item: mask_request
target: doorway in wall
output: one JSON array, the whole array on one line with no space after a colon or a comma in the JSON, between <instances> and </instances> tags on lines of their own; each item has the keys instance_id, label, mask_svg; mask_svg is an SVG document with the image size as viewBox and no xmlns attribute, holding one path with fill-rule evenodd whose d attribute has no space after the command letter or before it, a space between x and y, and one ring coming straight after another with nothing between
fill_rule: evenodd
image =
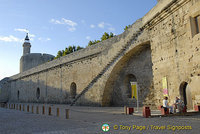
<instances>
[{"instance_id":1,"label":"doorway in wall","mask_svg":"<svg viewBox=\"0 0 200 134\"><path fill-rule=\"evenodd\" d=\"M77 89L76 83L72 82L70 88L70 97L73 99L75 99L76 95L76 87Z\"/></svg>"},{"instance_id":2,"label":"doorway in wall","mask_svg":"<svg viewBox=\"0 0 200 134\"><path fill-rule=\"evenodd\" d=\"M180 86L180 90L179 88L180 94L180 99L184 101L185 106L187 106L187 97L186 90L188 83L186 82L182 82Z\"/></svg>"},{"instance_id":3,"label":"doorway in wall","mask_svg":"<svg viewBox=\"0 0 200 134\"><path fill-rule=\"evenodd\" d=\"M129 98L133 99L135 97L134 94L134 86L131 85L131 83L134 83L132 82L137 83L137 79L136 79L135 75L131 74L129 74L125 77L124 82L125 88L128 99Z\"/></svg>"}]
</instances>

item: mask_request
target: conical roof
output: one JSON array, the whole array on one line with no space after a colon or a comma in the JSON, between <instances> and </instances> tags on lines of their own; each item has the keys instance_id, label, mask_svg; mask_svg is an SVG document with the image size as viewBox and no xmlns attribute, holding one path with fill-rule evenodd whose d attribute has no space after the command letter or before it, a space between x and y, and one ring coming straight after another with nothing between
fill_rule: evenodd
<instances>
[{"instance_id":1,"label":"conical roof","mask_svg":"<svg viewBox=\"0 0 200 134\"><path fill-rule=\"evenodd\" d=\"M29 41L28 32L25 38L25 41Z\"/></svg>"}]
</instances>

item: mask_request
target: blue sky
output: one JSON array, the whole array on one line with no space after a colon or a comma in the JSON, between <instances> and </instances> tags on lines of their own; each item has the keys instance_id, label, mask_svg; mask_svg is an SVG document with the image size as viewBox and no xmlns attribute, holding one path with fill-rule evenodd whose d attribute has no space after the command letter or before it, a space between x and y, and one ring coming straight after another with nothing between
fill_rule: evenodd
<instances>
[{"instance_id":1,"label":"blue sky","mask_svg":"<svg viewBox=\"0 0 200 134\"><path fill-rule=\"evenodd\" d=\"M89 40L100 39L104 32L112 32L117 35L122 33L125 26L129 25L133 23L138 19L142 17L152 8L157 4L156 0L0 0L0 70L0 79L19 73L19 61L22 54L22 49L23 39L25 38L26 32L30 32L29 33L31 40L31 53L47 53L55 55L57 54L57 51L61 50L70 45L79 45L83 47L87 46Z\"/></svg>"}]
</instances>

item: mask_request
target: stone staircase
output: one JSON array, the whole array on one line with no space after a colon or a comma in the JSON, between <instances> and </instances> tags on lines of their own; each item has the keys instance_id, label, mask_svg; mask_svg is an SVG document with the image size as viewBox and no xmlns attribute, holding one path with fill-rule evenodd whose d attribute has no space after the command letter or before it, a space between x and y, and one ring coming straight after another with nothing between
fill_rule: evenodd
<instances>
[{"instance_id":1,"label":"stone staircase","mask_svg":"<svg viewBox=\"0 0 200 134\"><path fill-rule=\"evenodd\" d=\"M77 95L73 101L72 100L71 106L73 106L79 98L83 95L93 86L95 82L97 82L98 79L101 78L102 75L114 64L116 60L120 58L124 54L126 50L128 50L131 45L132 40L133 41L137 41L136 40L139 36L140 35L141 35L144 29L143 26L142 28L138 28L140 29L134 33L131 38L130 41L129 41L123 45L122 49L118 51L118 52L112 59L101 71L89 84L85 87L81 93Z\"/></svg>"}]
</instances>

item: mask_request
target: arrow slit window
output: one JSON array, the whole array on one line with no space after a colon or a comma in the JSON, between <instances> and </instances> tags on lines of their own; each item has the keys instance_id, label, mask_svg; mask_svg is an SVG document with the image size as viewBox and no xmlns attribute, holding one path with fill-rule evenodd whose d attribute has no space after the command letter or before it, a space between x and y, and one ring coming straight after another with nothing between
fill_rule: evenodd
<instances>
[{"instance_id":1,"label":"arrow slit window","mask_svg":"<svg viewBox=\"0 0 200 134\"><path fill-rule=\"evenodd\" d=\"M196 30L196 34L200 33L200 15L196 17L195 18L195 22Z\"/></svg>"}]
</instances>

